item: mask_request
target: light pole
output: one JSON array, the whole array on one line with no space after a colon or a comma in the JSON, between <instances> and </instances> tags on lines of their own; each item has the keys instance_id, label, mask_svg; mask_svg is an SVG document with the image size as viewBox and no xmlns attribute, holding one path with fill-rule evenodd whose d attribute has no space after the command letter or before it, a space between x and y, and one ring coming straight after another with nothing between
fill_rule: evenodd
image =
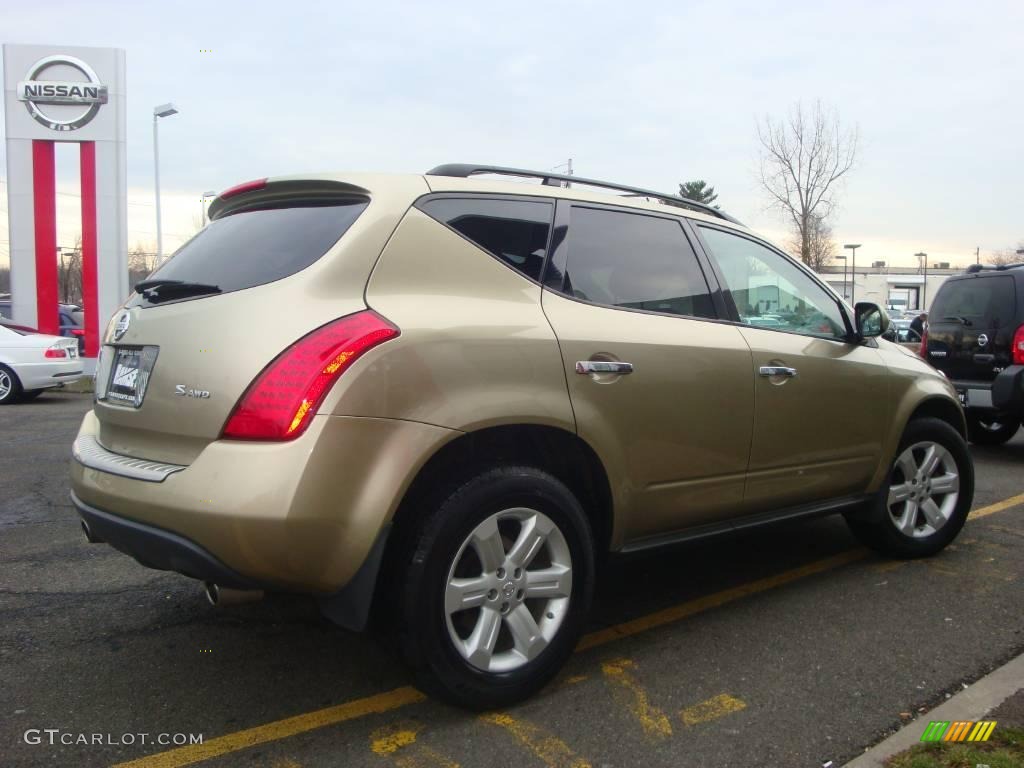
<instances>
[{"instance_id":1,"label":"light pole","mask_svg":"<svg viewBox=\"0 0 1024 768\"><path fill-rule=\"evenodd\" d=\"M856 278L855 274L856 260L856 249L862 246L860 244L844 244L844 249L850 249L852 253L851 267L850 272L851 277L850 296L850 304L855 306L855 282Z\"/></svg>"},{"instance_id":2,"label":"light pole","mask_svg":"<svg viewBox=\"0 0 1024 768\"><path fill-rule=\"evenodd\" d=\"M207 221L206 215L207 209L206 204L206 200L217 196L217 191L206 191L201 198L201 204L202 224L205 228Z\"/></svg>"},{"instance_id":3,"label":"light pole","mask_svg":"<svg viewBox=\"0 0 1024 768\"><path fill-rule=\"evenodd\" d=\"M927 297L927 254L923 252L915 253L915 257L923 261L923 273L924 277L923 290L923 295L920 310L925 313L927 305L926 299Z\"/></svg>"},{"instance_id":4,"label":"light pole","mask_svg":"<svg viewBox=\"0 0 1024 768\"><path fill-rule=\"evenodd\" d=\"M158 138L158 118L168 117L178 113L177 108L171 103L167 103L153 108L153 137L155 180L155 202L157 233L157 267L163 262L162 240L161 210L160 203L159 161Z\"/></svg>"},{"instance_id":5,"label":"light pole","mask_svg":"<svg viewBox=\"0 0 1024 768\"><path fill-rule=\"evenodd\" d=\"M842 296L844 303L847 298L847 279L846 275L847 263L847 256L843 255L837 255L835 258L838 260L843 260L844 263L843 268L843 287Z\"/></svg>"}]
</instances>

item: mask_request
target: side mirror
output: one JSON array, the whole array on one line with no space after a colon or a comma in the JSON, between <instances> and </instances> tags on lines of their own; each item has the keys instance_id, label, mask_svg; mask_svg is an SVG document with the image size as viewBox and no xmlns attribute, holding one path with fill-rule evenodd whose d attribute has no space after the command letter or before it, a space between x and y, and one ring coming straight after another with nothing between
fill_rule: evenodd
<instances>
[{"instance_id":1,"label":"side mirror","mask_svg":"<svg viewBox=\"0 0 1024 768\"><path fill-rule=\"evenodd\" d=\"M871 302L858 302L855 306L855 329L860 338L870 338L880 336L886 333L890 327L890 319L884 310L876 304Z\"/></svg>"}]
</instances>

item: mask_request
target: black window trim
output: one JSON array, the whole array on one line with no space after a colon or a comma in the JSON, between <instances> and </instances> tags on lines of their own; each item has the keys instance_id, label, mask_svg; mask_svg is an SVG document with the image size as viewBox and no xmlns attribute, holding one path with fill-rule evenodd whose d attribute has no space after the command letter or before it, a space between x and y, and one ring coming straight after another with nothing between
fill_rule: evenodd
<instances>
[{"instance_id":1,"label":"black window trim","mask_svg":"<svg viewBox=\"0 0 1024 768\"><path fill-rule=\"evenodd\" d=\"M610 211L673 221L679 225L684 239L689 243L711 298L716 317L706 317L628 307L581 299L564 292L564 271L562 282L558 287L546 284L548 262L555 260L555 254L549 251L542 277L543 288L565 299L587 305L616 310L685 320L733 324L727 317L727 307L723 298L721 284L716 273L712 272L702 249L696 245L692 233L688 232L686 217L678 214L586 201L559 198L556 213L556 227L564 228L560 241L554 245L556 250L567 248L571 235L571 208L575 207Z\"/></svg>"},{"instance_id":2,"label":"black window trim","mask_svg":"<svg viewBox=\"0 0 1024 768\"><path fill-rule=\"evenodd\" d=\"M531 195L519 195L504 193L470 192L435 192L425 194L416 199L412 206L432 220L444 227L487 255L515 274L538 286L543 286L543 281L551 254L552 240L555 227L557 198ZM465 200L469 199L500 200L515 202L537 202L549 205L551 212L548 235L539 279L534 279L491 252L453 227L429 214L423 207L426 203L440 199L448 199Z\"/></svg>"},{"instance_id":3,"label":"black window trim","mask_svg":"<svg viewBox=\"0 0 1024 768\"><path fill-rule=\"evenodd\" d=\"M721 286L731 316L730 323L745 328L754 328L844 344L869 344L873 339L862 340L858 339L850 316L843 303L831 288L806 266L777 247L751 233L717 225L702 220L698 222L690 221L694 233L712 267L717 280ZM762 246L775 253L804 273L816 284L821 287L837 306L846 328L846 336L842 338L831 338L780 328L755 326L742 322L730 288L726 282L711 248L704 239L700 231L704 227L713 229L745 239Z\"/></svg>"}]
</instances>

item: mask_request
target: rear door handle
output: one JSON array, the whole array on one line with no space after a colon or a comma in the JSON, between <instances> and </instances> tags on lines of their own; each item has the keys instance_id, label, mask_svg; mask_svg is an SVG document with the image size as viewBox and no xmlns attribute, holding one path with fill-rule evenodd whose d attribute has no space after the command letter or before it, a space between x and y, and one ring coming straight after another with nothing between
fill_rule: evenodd
<instances>
[{"instance_id":1,"label":"rear door handle","mask_svg":"<svg viewBox=\"0 0 1024 768\"><path fill-rule=\"evenodd\" d=\"M633 364L626 362L598 361L586 360L588 361L578 361L575 365L575 370L577 374L618 374L623 375L633 373Z\"/></svg>"},{"instance_id":2,"label":"rear door handle","mask_svg":"<svg viewBox=\"0 0 1024 768\"><path fill-rule=\"evenodd\" d=\"M761 366L759 369L759 374L764 377L779 376L793 377L797 376L797 369L789 367L779 366Z\"/></svg>"}]
</instances>

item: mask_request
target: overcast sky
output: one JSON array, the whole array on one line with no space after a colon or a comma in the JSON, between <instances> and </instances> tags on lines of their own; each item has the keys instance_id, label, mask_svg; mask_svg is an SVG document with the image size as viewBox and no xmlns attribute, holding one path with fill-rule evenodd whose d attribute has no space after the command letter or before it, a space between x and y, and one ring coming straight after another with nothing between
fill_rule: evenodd
<instances>
[{"instance_id":1,"label":"overcast sky","mask_svg":"<svg viewBox=\"0 0 1024 768\"><path fill-rule=\"evenodd\" d=\"M474 162L548 169L572 157L577 174L674 192L682 180L703 178L716 187L723 209L780 241L785 227L757 188L755 120L784 113L794 101L823 99L862 134L861 156L845 187L833 222L839 242L861 242L858 258L908 264L917 250L959 263L1024 240L1024 1L810 2L568 2L290 2L62 2L3 0L1 42L122 47L127 51L129 242L154 242L151 106L173 100L181 113L160 123L166 251L192 230L201 192L268 175L329 170L423 171L441 162ZM76 209L75 156L61 151L60 244L73 242ZM7 255L6 184L0 183L0 263Z\"/></svg>"}]
</instances>

